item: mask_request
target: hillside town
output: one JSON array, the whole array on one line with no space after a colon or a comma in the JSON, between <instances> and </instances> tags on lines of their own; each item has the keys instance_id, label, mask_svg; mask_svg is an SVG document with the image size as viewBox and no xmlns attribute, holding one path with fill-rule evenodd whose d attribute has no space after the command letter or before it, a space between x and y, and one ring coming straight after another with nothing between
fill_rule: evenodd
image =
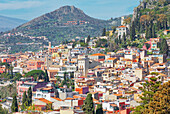
<instances>
[{"instance_id":1,"label":"hillside town","mask_svg":"<svg viewBox=\"0 0 170 114\"><path fill-rule=\"evenodd\" d=\"M109 40L108 35L95 38L85 38L84 42L89 44L86 46L82 46L78 43L73 47L73 43L61 44L57 46L52 46L51 41L45 49L38 52L33 52L29 51L24 53L23 52L12 54L6 54L0 55L1 65L0 69L1 77L3 73L11 76L2 77L0 87L9 86L16 86L17 99L18 103L18 111L35 112L41 112L51 114L84 114L84 104L87 97L90 94L93 100L95 110L101 103L103 110L103 112L107 114L114 113L128 114L133 110L131 109L139 106L143 92L141 89L144 83L149 82L154 78L158 81L165 83L170 80L170 64L167 58L167 54L161 54L158 45L160 38L151 38L146 42L144 44L142 48L132 47L122 48L114 52L106 52L104 48L96 47L96 41L104 39ZM11 96L5 97L1 96L1 103L2 107L8 109L10 113L13 99ZM32 91L31 102L30 108L26 107L22 108L24 97L29 89ZM128 32L128 27L124 25L117 27L115 32L123 38L122 34ZM21 74L16 79L12 77L17 74ZM165 34L170 30L165 30ZM148 48L147 44L150 44Z\"/></svg>"},{"instance_id":2,"label":"hillside town","mask_svg":"<svg viewBox=\"0 0 170 114\"><path fill-rule=\"evenodd\" d=\"M0 45L0 114L170 114L170 50L170 19L169 15L170 7L170 2L167 0L143 0L138 7L134 8L133 15L129 15L120 17L120 25L108 28L104 28L95 33L101 33L94 36L89 34L86 38L80 35L75 37L71 36L72 32L79 33L78 28L79 26L90 29L89 33L94 32L92 27L100 26L105 21L97 20L98 25L96 25L95 20L91 21L91 17L87 17L84 13L80 15L81 10L77 10L74 6L65 6L56 11L62 14L55 16L55 12L47 14L21 26L16 32L17 28L12 31L0 33L0 40L6 39ZM59 34L60 40L56 40L53 35L56 34L58 29L48 29L49 34L45 34L46 32L39 28L43 27L48 28L57 27L57 24L61 24L60 29L64 31L62 32L63 38ZM74 27L77 29L69 30L71 34L67 33L73 39L65 38L65 27ZM61 16L61 15L69 20L69 16L73 18L68 21L61 21L63 18L55 18ZM30 35L30 31L39 32L39 35ZM116 21L112 19L106 22L110 23ZM75 15L81 19L73 19ZM88 26L93 23L95 26ZM82 29L82 34L86 29ZM25 47L27 51L22 51ZM72 12L76 12L74 16ZM57 20L60 20L63 24L62 24ZM18 48L16 50L12 48Z\"/></svg>"}]
</instances>

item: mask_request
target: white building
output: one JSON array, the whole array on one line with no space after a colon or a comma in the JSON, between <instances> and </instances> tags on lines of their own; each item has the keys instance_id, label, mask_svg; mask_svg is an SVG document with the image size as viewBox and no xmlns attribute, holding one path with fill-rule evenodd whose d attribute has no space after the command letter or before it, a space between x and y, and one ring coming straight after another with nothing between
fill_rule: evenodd
<instances>
[{"instance_id":1,"label":"white building","mask_svg":"<svg viewBox=\"0 0 170 114\"><path fill-rule=\"evenodd\" d=\"M78 62L78 70L81 74L83 76L87 76L88 72L89 64L89 58L85 57L87 58L79 59Z\"/></svg>"},{"instance_id":2,"label":"white building","mask_svg":"<svg viewBox=\"0 0 170 114\"><path fill-rule=\"evenodd\" d=\"M127 35L128 29L126 26L118 26L120 27L116 28L116 32L118 33L118 38L120 36L122 39L123 37L124 32L126 36Z\"/></svg>"}]
</instances>

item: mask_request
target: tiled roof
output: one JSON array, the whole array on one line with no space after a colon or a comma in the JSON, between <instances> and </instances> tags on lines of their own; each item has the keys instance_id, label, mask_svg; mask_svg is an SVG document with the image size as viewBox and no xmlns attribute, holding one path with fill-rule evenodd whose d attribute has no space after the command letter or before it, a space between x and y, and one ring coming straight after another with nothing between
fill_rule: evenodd
<instances>
[{"instance_id":1,"label":"tiled roof","mask_svg":"<svg viewBox=\"0 0 170 114\"><path fill-rule=\"evenodd\" d=\"M43 102L48 104L52 104L52 102L47 100L43 98L39 98L37 99Z\"/></svg>"},{"instance_id":2,"label":"tiled roof","mask_svg":"<svg viewBox=\"0 0 170 114\"><path fill-rule=\"evenodd\" d=\"M126 28L126 26L120 26L117 28Z\"/></svg>"},{"instance_id":3,"label":"tiled roof","mask_svg":"<svg viewBox=\"0 0 170 114\"><path fill-rule=\"evenodd\" d=\"M61 99L53 97L50 98L52 98L59 101L63 101Z\"/></svg>"},{"instance_id":4,"label":"tiled roof","mask_svg":"<svg viewBox=\"0 0 170 114\"><path fill-rule=\"evenodd\" d=\"M115 60L117 58L109 58L106 60Z\"/></svg>"},{"instance_id":5,"label":"tiled roof","mask_svg":"<svg viewBox=\"0 0 170 114\"><path fill-rule=\"evenodd\" d=\"M71 98L69 97L64 100L74 100L74 98Z\"/></svg>"},{"instance_id":6,"label":"tiled roof","mask_svg":"<svg viewBox=\"0 0 170 114\"><path fill-rule=\"evenodd\" d=\"M92 56L105 56L105 54L97 53L95 54L90 55Z\"/></svg>"}]
</instances>

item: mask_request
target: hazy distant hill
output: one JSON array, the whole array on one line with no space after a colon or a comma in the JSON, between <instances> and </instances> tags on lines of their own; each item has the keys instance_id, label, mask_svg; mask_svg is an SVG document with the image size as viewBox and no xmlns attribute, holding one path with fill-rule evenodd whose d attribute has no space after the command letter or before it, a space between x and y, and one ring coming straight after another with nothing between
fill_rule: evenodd
<instances>
[{"instance_id":1,"label":"hazy distant hill","mask_svg":"<svg viewBox=\"0 0 170 114\"><path fill-rule=\"evenodd\" d=\"M119 25L120 23L120 18L115 19L111 21L101 20L93 18L87 15L81 10L73 6L64 6L54 11L41 16L30 21L16 28L13 32L21 32L30 36L45 36L51 41L55 43L59 41L61 41L65 39L70 39L74 38L78 36L82 37L86 37L89 35L93 36L97 36L100 35L103 28L108 28L112 26L113 26L112 21L115 21L114 25Z\"/></svg>"},{"instance_id":2,"label":"hazy distant hill","mask_svg":"<svg viewBox=\"0 0 170 114\"><path fill-rule=\"evenodd\" d=\"M0 16L0 32L4 31L2 32L10 30L22 24L28 22L25 20L14 18L2 16Z\"/></svg>"}]
</instances>

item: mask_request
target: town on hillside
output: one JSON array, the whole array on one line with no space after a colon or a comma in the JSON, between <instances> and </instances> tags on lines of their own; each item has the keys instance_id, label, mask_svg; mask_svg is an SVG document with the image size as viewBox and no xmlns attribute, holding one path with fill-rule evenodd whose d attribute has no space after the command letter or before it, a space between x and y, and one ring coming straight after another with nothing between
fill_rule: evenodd
<instances>
[{"instance_id":1,"label":"town on hillside","mask_svg":"<svg viewBox=\"0 0 170 114\"><path fill-rule=\"evenodd\" d=\"M165 14L154 12L151 11L156 9L152 6L158 3L152 2L149 4L144 0L138 7L134 9L134 13L132 17L128 16L121 16L121 26L113 26L112 29L103 28L101 34L94 37L88 36L85 38L78 37L70 40L64 40L60 45L55 45L45 37L39 37L39 39L44 39L48 41L49 44L37 51L30 51L10 53L7 50L0 54L0 114L81 114L158 114L156 113L166 114L170 114L170 53L170 18ZM76 26L78 22L81 24L86 24L86 21L67 21L66 25L74 24ZM165 7L170 6L170 3L163 0L165 2L159 2L160 9ZM31 45L33 44L22 43L18 44ZM17 32L17 35L24 35L22 34ZM6 34L7 36L16 34ZM151 1L158 1L156 0L148 0ZM35 39L30 36L29 38Z\"/></svg>"}]
</instances>

